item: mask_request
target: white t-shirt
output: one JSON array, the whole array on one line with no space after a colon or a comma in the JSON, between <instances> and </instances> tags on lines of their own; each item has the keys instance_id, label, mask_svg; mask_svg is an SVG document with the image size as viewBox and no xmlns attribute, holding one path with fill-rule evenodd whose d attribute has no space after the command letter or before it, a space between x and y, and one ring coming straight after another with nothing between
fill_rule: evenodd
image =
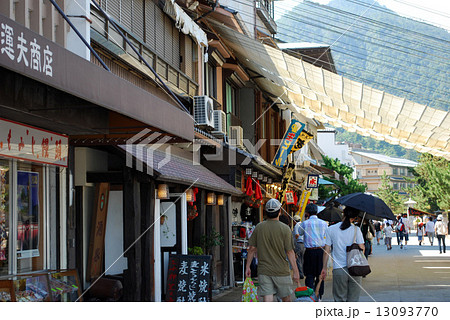
<instances>
[{"instance_id":1,"label":"white t-shirt","mask_svg":"<svg viewBox=\"0 0 450 320\"><path fill-rule=\"evenodd\" d=\"M391 226L390 225L386 227L385 226L384 232L385 230L385 236L388 237L392 238L392 236L393 230Z\"/></svg>"},{"instance_id":2,"label":"white t-shirt","mask_svg":"<svg viewBox=\"0 0 450 320\"><path fill-rule=\"evenodd\" d=\"M426 226L425 230L428 234L428 232L433 233L435 232L434 227L434 222L430 221L429 220L426 224Z\"/></svg>"},{"instance_id":3,"label":"white t-shirt","mask_svg":"<svg viewBox=\"0 0 450 320\"><path fill-rule=\"evenodd\" d=\"M352 225L344 231L340 229L342 222L336 224L329 227L326 232L326 245L333 246L332 253L331 253L333 261L333 269L337 269L342 268L347 266L347 258L346 247L351 245L353 243L355 228L357 229L356 236L356 244L364 244L364 240L360 228Z\"/></svg>"}]
</instances>

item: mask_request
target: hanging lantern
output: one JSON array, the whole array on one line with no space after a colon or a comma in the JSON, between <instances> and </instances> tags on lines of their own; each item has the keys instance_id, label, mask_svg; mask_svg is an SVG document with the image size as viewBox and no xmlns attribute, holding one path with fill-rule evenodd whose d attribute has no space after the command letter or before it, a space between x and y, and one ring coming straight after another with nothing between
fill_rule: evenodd
<instances>
[{"instance_id":1,"label":"hanging lantern","mask_svg":"<svg viewBox=\"0 0 450 320\"><path fill-rule=\"evenodd\" d=\"M267 183L268 179L267 175L266 177L265 175L262 180L264 183Z\"/></svg>"},{"instance_id":2,"label":"hanging lantern","mask_svg":"<svg viewBox=\"0 0 450 320\"><path fill-rule=\"evenodd\" d=\"M267 182L270 184L272 184L272 179L273 178L269 177Z\"/></svg>"},{"instance_id":3,"label":"hanging lantern","mask_svg":"<svg viewBox=\"0 0 450 320\"><path fill-rule=\"evenodd\" d=\"M189 202L193 202L194 200L194 193L193 189L188 189L186 192L186 201Z\"/></svg>"},{"instance_id":4,"label":"hanging lantern","mask_svg":"<svg viewBox=\"0 0 450 320\"><path fill-rule=\"evenodd\" d=\"M215 193L211 192L207 194L207 203L205 204L210 205L215 205L216 203L216 197Z\"/></svg>"},{"instance_id":5,"label":"hanging lantern","mask_svg":"<svg viewBox=\"0 0 450 320\"><path fill-rule=\"evenodd\" d=\"M217 198L217 203L219 206L223 206L224 204L224 195L222 194L220 195L218 195Z\"/></svg>"},{"instance_id":6,"label":"hanging lantern","mask_svg":"<svg viewBox=\"0 0 450 320\"><path fill-rule=\"evenodd\" d=\"M252 174L252 178L258 178L258 172L257 171L253 171Z\"/></svg>"},{"instance_id":7,"label":"hanging lantern","mask_svg":"<svg viewBox=\"0 0 450 320\"><path fill-rule=\"evenodd\" d=\"M157 198L162 200L169 199L169 188L167 184L159 184L157 190Z\"/></svg>"},{"instance_id":8,"label":"hanging lantern","mask_svg":"<svg viewBox=\"0 0 450 320\"><path fill-rule=\"evenodd\" d=\"M247 167L245 170L245 174L248 176L252 175L252 168L251 167Z\"/></svg>"},{"instance_id":9,"label":"hanging lantern","mask_svg":"<svg viewBox=\"0 0 450 320\"><path fill-rule=\"evenodd\" d=\"M258 180L261 180L259 181L263 180L263 175L264 174L260 173L258 175Z\"/></svg>"}]
</instances>

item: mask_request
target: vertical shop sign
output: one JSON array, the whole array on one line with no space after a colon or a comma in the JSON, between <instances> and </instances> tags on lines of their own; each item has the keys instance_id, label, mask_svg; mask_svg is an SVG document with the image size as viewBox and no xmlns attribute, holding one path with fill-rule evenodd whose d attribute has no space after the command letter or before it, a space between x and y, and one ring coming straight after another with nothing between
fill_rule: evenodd
<instances>
[{"instance_id":1,"label":"vertical shop sign","mask_svg":"<svg viewBox=\"0 0 450 320\"><path fill-rule=\"evenodd\" d=\"M0 261L7 261L8 239L8 219L7 214L8 216L9 199L8 194L9 196L9 187L8 174L9 168L6 166L0 166Z\"/></svg>"},{"instance_id":2,"label":"vertical shop sign","mask_svg":"<svg viewBox=\"0 0 450 320\"><path fill-rule=\"evenodd\" d=\"M272 164L277 167L281 168L285 165L287 158L291 151L294 145L297 141L300 134L304 128L305 124L295 119L292 119L288 129L285 134L282 141L281 145L278 149Z\"/></svg>"},{"instance_id":3,"label":"vertical shop sign","mask_svg":"<svg viewBox=\"0 0 450 320\"><path fill-rule=\"evenodd\" d=\"M87 278L87 282L100 276L102 272L105 244L105 236L107 213L109 194L109 183L100 183L96 185L95 209L92 221L90 240L89 255Z\"/></svg>"},{"instance_id":4,"label":"vertical shop sign","mask_svg":"<svg viewBox=\"0 0 450 320\"><path fill-rule=\"evenodd\" d=\"M68 137L63 135L40 129L8 120L0 118L0 155L2 156L35 162L67 167L68 155Z\"/></svg>"},{"instance_id":5,"label":"vertical shop sign","mask_svg":"<svg viewBox=\"0 0 450 320\"><path fill-rule=\"evenodd\" d=\"M187 302L210 302L210 288L211 256L185 255L170 255L169 260L169 264L167 284L167 292L166 301Z\"/></svg>"}]
</instances>

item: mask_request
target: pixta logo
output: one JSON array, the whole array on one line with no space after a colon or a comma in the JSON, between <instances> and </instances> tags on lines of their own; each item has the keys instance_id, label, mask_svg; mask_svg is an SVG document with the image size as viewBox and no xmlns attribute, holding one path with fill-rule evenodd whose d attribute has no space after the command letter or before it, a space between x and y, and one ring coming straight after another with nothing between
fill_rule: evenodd
<instances>
[{"instance_id":1,"label":"pixta logo","mask_svg":"<svg viewBox=\"0 0 450 320\"><path fill-rule=\"evenodd\" d=\"M165 136L160 133L151 133L150 129L145 129L135 135L126 142L126 149L127 153L126 158L126 166L132 168L133 166L133 158L136 158L136 165L135 169L138 171L143 172L144 163L146 166L146 173L152 175L153 173L153 169L159 170L165 165L169 163L171 159L171 145L167 142L171 141L171 137ZM160 153L155 151L159 149Z\"/></svg>"}]
</instances>

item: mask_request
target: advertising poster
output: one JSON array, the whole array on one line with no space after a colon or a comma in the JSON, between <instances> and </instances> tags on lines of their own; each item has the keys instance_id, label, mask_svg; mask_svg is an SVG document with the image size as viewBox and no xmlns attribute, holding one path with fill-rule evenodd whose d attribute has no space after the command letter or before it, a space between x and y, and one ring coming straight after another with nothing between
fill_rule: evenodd
<instances>
[{"instance_id":1,"label":"advertising poster","mask_svg":"<svg viewBox=\"0 0 450 320\"><path fill-rule=\"evenodd\" d=\"M18 222L17 255L18 259L30 258L39 256L39 192L39 173L35 172L18 171L17 176L17 200Z\"/></svg>"}]
</instances>

